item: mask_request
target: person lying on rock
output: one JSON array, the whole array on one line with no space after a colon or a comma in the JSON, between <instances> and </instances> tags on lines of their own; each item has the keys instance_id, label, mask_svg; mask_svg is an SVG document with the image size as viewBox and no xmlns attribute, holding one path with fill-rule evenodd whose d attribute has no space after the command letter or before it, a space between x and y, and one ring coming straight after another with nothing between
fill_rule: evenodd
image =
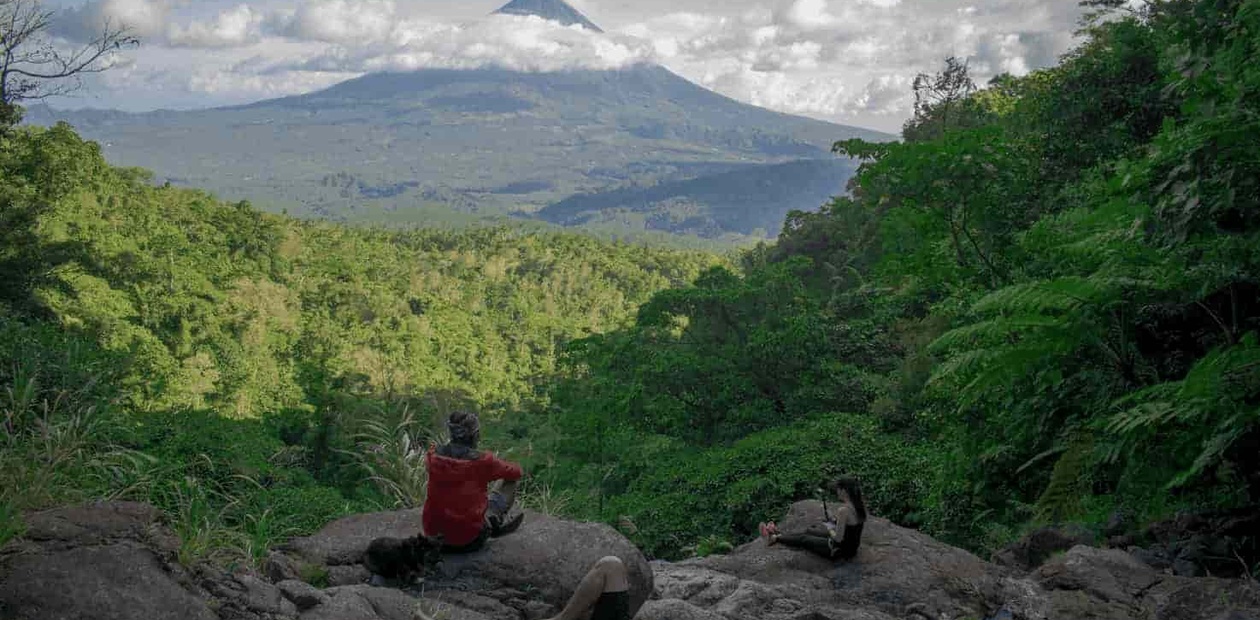
<instances>
[{"instance_id":1,"label":"person lying on rock","mask_svg":"<svg viewBox=\"0 0 1260 620\"><path fill-rule=\"evenodd\" d=\"M622 560L615 556L607 556L599 560L586 574L560 614L547 620L631 620L630 612L629 579L626 567Z\"/></svg>"},{"instance_id":2,"label":"person lying on rock","mask_svg":"<svg viewBox=\"0 0 1260 620\"><path fill-rule=\"evenodd\" d=\"M515 501L518 482L524 473L519 465L499 458L491 452L477 450L480 434L479 418L475 412L457 411L448 416L450 443L440 446L431 446L425 460L428 473L427 494L423 509L423 531L429 536L444 536L444 551L450 553L465 553L481 550L488 538L501 536L516 530L525 517L521 513L509 521L505 520ZM489 483L503 480L498 490L487 495Z\"/></svg>"},{"instance_id":3,"label":"person lying on rock","mask_svg":"<svg viewBox=\"0 0 1260 620\"><path fill-rule=\"evenodd\" d=\"M769 545L782 544L792 547L804 549L831 560L852 559L857 555L867 514L858 480L851 477L841 477L829 485L829 489L835 493L841 505L829 515L824 501L824 522L810 526L802 531L781 533L774 522L758 524L761 534Z\"/></svg>"}]
</instances>

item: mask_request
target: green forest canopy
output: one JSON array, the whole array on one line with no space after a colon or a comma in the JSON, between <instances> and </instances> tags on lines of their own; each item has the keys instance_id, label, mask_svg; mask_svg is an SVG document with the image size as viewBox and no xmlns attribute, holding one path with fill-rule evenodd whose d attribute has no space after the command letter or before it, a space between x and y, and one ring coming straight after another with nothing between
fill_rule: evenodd
<instances>
[{"instance_id":1,"label":"green forest canopy","mask_svg":"<svg viewBox=\"0 0 1260 620\"><path fill-rule=\"evenodd\" d=\"M658 249L567 234L528 234L503 227L450 232L359 229L263 214L244 203L223 203L202 192L152 185L145 171L109 167L97 148L63 125L47 129L19 128L5 132L0 159L0 384L7 453L1 458L3 515L77 497L118 493L140 496L181 514L193 512L190 502L240 525L272 508L284 526L311 526L351 508L414 502L424 487L367 480L374 471L406 461L413 465L434 418L456 406L478 407L493 417L541 402L559 350L570 340L627 324L633 308L662 288L684 285L721 259L711 254ZM364 462L358 446L373 432L396 449L398 461ZM49 448L49 432L65 443Z\"/></svg>"}]
</instances>

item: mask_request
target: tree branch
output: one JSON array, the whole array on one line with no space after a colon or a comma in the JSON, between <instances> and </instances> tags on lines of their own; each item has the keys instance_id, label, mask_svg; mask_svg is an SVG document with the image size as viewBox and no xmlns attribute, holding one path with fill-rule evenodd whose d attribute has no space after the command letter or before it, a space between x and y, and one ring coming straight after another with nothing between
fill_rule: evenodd
<instances>
[{"instance_id":1,"label":"tree branch","mask_svg":"<svg viewBox=\"0 0 1260 620\"><path fill-rule=\"evenodd\" d=\"M87 74L100 73L110 68L107 61L116 51L139 44L126 27L117 26L107 21L90 41L75 49L63 50L53 43L48 32L56 13L42 8L41 0L0 0L0 104L11 106L25 100L38 100L71 92L82 85L70 87L58 82Z\"/></svg>"}]
</instances>

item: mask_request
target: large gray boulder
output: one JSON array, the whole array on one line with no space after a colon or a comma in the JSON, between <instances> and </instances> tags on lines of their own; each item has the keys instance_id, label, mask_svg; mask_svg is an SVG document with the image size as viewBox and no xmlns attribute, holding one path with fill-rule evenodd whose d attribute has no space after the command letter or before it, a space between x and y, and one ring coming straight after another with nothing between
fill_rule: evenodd
<instances>
[{"instance_id":1,"label":"large gray boulder","mask_svg":"<svg viewBox=\"0 0 1260 620\"><path fill-rule=\"evenodd\" d=\"M677 565L689 569L700 568L759 584L778 587L784 597L794 597L812 607L837 610L865 609L900 617L917 614L932 618L945 617L986 616L1019 574L986 562L966 551L941 543L922 533L897 526L884 519L873 517L867 521L859 554L853 561L835 563L807 552L780 545L770 546L759 540L743 545L730 554L683 562ZM790 531L822 521L823 511L820 501L806 501L794 504L779 524L781 531Z\"/></svg>"},{"instance_id":2,"label":"large gray boulder","mask_svg":"<svg viewBox=\"0 0 1260 620\"><path fill-rule=\"evenodd\" d=\"M871 518L866 527L861 550L855 560L833 563L804 551L753 541L728 554L674 563L656 562L655 598L644 610L644 619L684 618L734 620L973 620L1260 620L1260 587L1246 581L1181 577L1158 573L1125 552L1078 545L1048 561L1031 573L986 562L977 557L881 519ZM803 527L823 517L819 502L801 502L793 505L779 527L785 531Z\"/></svg>"},{"instance_id":3,"label":"large gray boulder","mask_svg":"<svg viewBox=\"0 0 1260 620\"><path fill-rule=\"evenodd\" d=\"M26 535L0 552L0 617L15 620L93 619L128 620L215 620L217 616L191 585L188 575L172 561L179 541L157 522L159 512L149 506L126 502L87 504L28 514Z\"/></svg>"},{"instance_id":4,"label":"large gray boulder","mask_svg":"<svg viewBox=\"0 0 1260 620\"><path fill-rule=\"evenodd\" d=\"M615 556L621 559L629 573L632 614L642 606L653 590L653 573L643 553L612 527L602 524L572 522L528 511L523 527L515 533L505 537L491 540L483 551L470 554L444 556L440 572L431 582L437 589L449 584L463 589L470 584L486 591L503 587L526 591L543 602L562 607L583 577L603 556Z\"/></svg>"},{"instance_id":5,"label":"large gray boulder","mask_svg":"<svg viewBox=\"0 0 1260 620\"><path fill-rule=\"evenodd\" d=\"M92 619L131 620L213 620L217 617L204 602L184 589L172 579L161 561L149 550L126 543L100 547L86 547L48 554L19 556L4 564L0 570L5 576L0 579L0 617L15 620Z\"/></svg>"},{"instance_id":6,"label":"large gray boulder","mask_svg":"<svg viewBox=\"0 0 1260 620\"><path fill-rule=\"evenodd\" d=\"M406 538L420 534L422 527L422 511L417 509L351 515L330 523L313 535L294 539L282 547L310 562L331 566L355 564L361 563L363 553L374 539L381 537Z\"/></svg>"},{"instance_id":7,"label":"large gray boulder","mask_svg":"<svg viewBox=\"0 0 1260 620\"><path fill-rule=\"evenodd\" d=\"M653 573L643 554L621 534L608 525L567 521L527 510L524 525L514 534L489 541L483 550L468 554L445 554L439 570L425 579L426 596L439 596L442 591L491 593L493 598L513 609L542 613L562 607L587 571L603 556L617 556L627 565L631 584L631 607L632 613L646 602L653 589ZM358 574L361 581L364 575L358 568L363 552L374 538L383 536L398 537L414 536L420 529L421 515L418 509L355 515L335 521L311 536L296 539L285 546L286 550L305 562L323 565L330 576L338 576L336 583L350 585L340 575Z\"/></svg>"},{"instance_id":8,"label":"large gray boulder","mask_svg":"<svg viewBox=\"0 0 1260 620\"><path fill-rule=\"evenodd\" d=\"M1046 593L1046 618L1092 618L1124 620L1139 619L1162 620L1218 620L1222 618L1260 618L1260 586L1244 580L1181 577L1155 571L1129 554L1119 550L1076 546L1062 556L1052 559L1032 574L1032 578Z\"/></svg>"},{"instance_id":9,"label":"large gray boulder","mask_svg":"<svg viewBox=\"0 0 1260 620\"><path fill-rule=\"evenodd\" d=\"M1030 571L1037 568L1054 556L1079 545L1091 546L1096 542L1096 535L1082 527L1043 527L1029 533L1013 543L993 554L991 560L997 564L1025 571Z\"/></svg>"}]
</instances>

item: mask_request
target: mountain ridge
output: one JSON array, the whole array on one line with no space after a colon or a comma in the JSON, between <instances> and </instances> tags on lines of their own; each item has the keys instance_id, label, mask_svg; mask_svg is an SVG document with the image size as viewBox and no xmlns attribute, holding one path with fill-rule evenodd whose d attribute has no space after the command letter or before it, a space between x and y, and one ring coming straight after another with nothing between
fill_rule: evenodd
<instances>
[{"instance_id":1,"label":"mountain ridge","mask_svg":"<svg viewBox=\"0 0 1260 620\"><path fill-rule=\"evenodd\" d=\"M87 138L97 140L115 163L152 169L159 181L207 188L227 199L247 199L268 210L346 221L369 219L428 226L513 215L581 225L600 221L627 231L653 230L718 238L751 234L772 235L789 208L826 203L832 193L820 188L843 186L854 167L801 166L825 177L789 178L762 173L764 204L754 204L724 188L729 172L749 166L776 166L800 160L836 160L829 150L833 141L856 137L879 141L893 139L887 134L790 115L742 103L701 87L660 66L644 63L618 69L528 73L493 67L467 70L441 69L366 74L319 91L240 105L198 110L127 113L105 110L61 111L33 106L27 120L38 125L67 119ZM579 218L543 210L579 196L583 212ZM665 196L662 204L641 202L643 196L664 196L653 187L663 184L665 189L695 188L691 194ZM608 197L609 218L597 214L599 197ZM622 199L636 195L631 209Z\"/></svg>"}]
</instances>

